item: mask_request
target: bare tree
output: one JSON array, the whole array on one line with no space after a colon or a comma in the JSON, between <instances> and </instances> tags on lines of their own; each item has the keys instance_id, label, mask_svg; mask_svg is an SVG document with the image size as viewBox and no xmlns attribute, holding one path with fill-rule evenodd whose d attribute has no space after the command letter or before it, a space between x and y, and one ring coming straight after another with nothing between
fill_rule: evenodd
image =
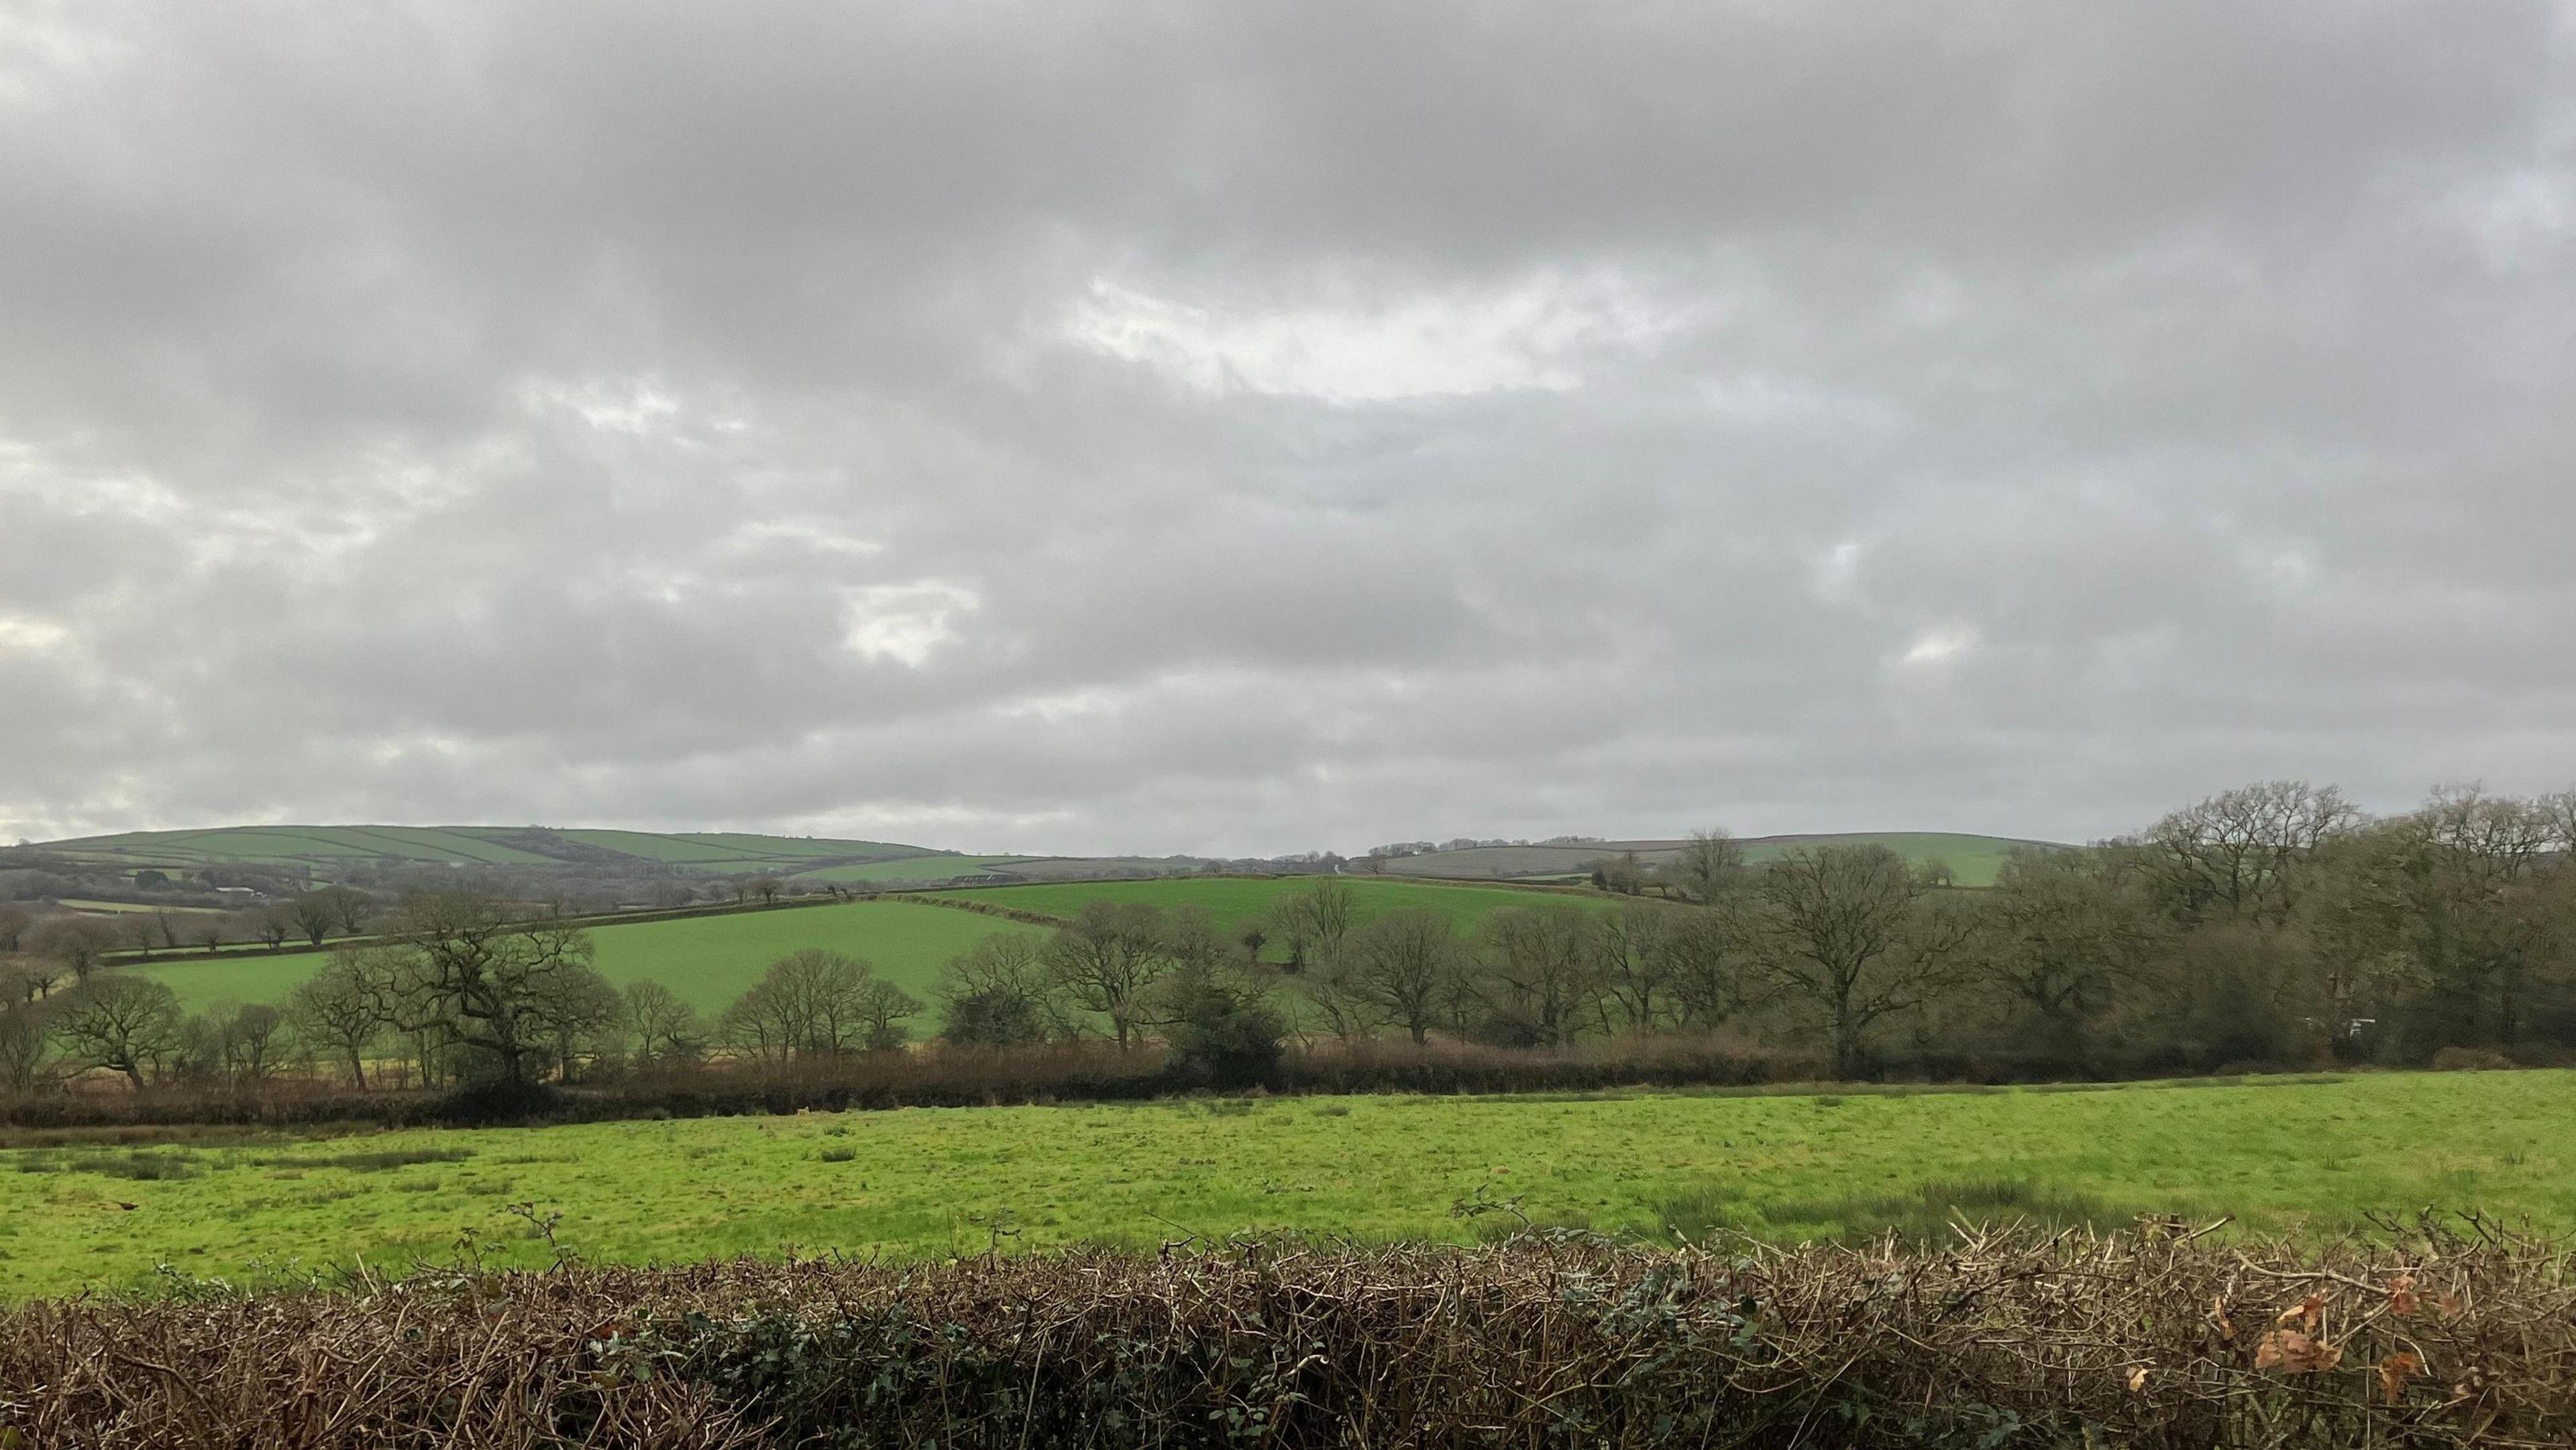
<instances>
[{"instance_id":1,"label":"bare tree","mask_svg":"<svg viewBox=\"0 0 2576 1450\"><path fill-rule=\"evenodd\" d=\"M230 1014L220 1023L219 1048L225 1073L237 1080L257 1081L272 1075L288 1039L288 1020L285 1013L270 1004L246 1004Z\"/></svg>"},{"instance_id":2,"label":"bare tree","mask_svg":"<svg viewBox=\"0 0 2576 1450\"><path fill-rule=\"evenodd\" d=\"M1592 1014L1599 990L1598 972L1600 916L1573 903L1560 902L1534 907L1508 907L1490 913L1483 926L1489 948L1478 982L1489 1018L1487 1032L1516 1045L1553 1047L1571 1045Z\"/></svg>"},{"instance_id":3,"label":"bare tree","mask_svg":"<svg viewBox=\"0 0 2576 1450\"><path fill-rule=\"evenodd\" d=\"M272 905L250 909L240 915L241 926L249 937L266 945L271 952L279 951L294 928L293 919L283 907Z\"/></svg>"},{"instance_id":4,"label":"bare tree","mask_svg":"<svg viewBox=\"0 0 2576 1450\"><path fill-rule=\"evenodd\" d=\"M1602 916L1592 933L1595 956L1593 983L1605 1030L1615 1027L1642 1032L1663 1027L1680 1008L1673 987L1676 966L1675 939L1690 916L1708 914L1661 903L1638 901L1624 904L1616 913Z\"/></svg>"},{"instance_id":5,"label":"bare tree","mask_svg":"<svg viewBox=\"0 0 2576 1450\"><path fill-rule=\"evenodd\" d=\"M573 1080L587 1055L615 1051L622 1018L622 1000L617 990L595 970L550 975L532 986L532 1017L543 1032L560 1079Z\"/></svg>"},{"instance_id":6,"label":"bare tree","mask_svg":"<svg viewBox=\"0 0 2576 1450\"><path fill-rule=\"evenodd\" d=\"M27 935L27 944L32 954L53 959L69 969L77 979L86 980L120 944L120 934L112 924L92 916L64 913L43 918Z\"/></svg>"},{"instance_id":7,"label":"bare tree","mask_svg":"<svg viewBox=\"0 0 2576 1450\"><path fill-rule=\"evenodd\" d=\"M1764 865L1751 888L1751 904L1760 923L1759 963L1779 993L1818 1012L1826 1021L1836 1075L1856 1076L1866 1064L1865 1039L1872 1025L1890 1014L1920 1006L1951 979L1968 921L1966 912L1917 910L1927 888L1895 852L1876 845L1793 849Z\"/></svg>"},{"instance_id":8,"label":"bare tree","mask_svg":"<svg viewBox=\"0 0 2576 1450\"><path fill-rule=\"evenodd\" d=\"M1593 885L1597 888L1617 895L1634 896L1642 894L1649 876L1633 850L1614 856L1606 856L1593 861L1588 868Z\"/></svg>"},{"instance_id":9,"label":"bare tree","mask_svg":"<svg viewBox=\"0 0 2576 1450\"><path fill-rule=\"evenodd\" d=\"M32 922L31 914L22 906L9 903L0 903L0 956L21 952L24 938Z\"/></svg>"},{"instance_id":10,"label":"bare tree","mask_svg":"<svg viewBox=\"0 0 2576 1450\"><path fill-rule=\"evenodd\" d=\"M1429 1030L1441 1021L1444 1002L1455 992L1462 974L1464 951L1447 916L1424 908L1410 907L1387 913L1353 933L1346 945L1352 993L1404 1029L1416 1044L1427 1042Z\"/></svg>"},{"instance_id":11,"label":"bare tree","mask_svg":"<svg viewBox=\"0 0 2576 1450\"><path fill-rule=\"evenodd\" d=\"M338 902L317 892L305 892L276 909L295 934L305 938L310 946L318 949L342 919Z\"/></svg>"},{"instance_id":12,"label":"bare tree","mask_svg":"<svg viewBox=\"0 0 2576 1450\"><path fill-rule=\"evenodd\" d=\"M397 950L342 947L320 971L288 993L287 1013L298 1035L310 1050L329 1054L348 1067L355 1087L366 1089L366 1057L396 1020L392 994L400 966Z\"/></svg>"},{"instance_id":13,"label":"bare tree","mask_svg":"<svg viewBox=\"0 0 2576 1450\"><path fill-rule=\"evenodd\" d=\"M923 1004L890 981L871 976L861 986L855 1002L862 1043L870 1051L891 1051L901 1049L910 1039L910 1033L904 1022L924 1011Z\"/></svg>"},{"instance_id":14,"label":"bare tree","mask_svg":"<svg viewBox=\"0 0 2576 1450\"><path fill-rule=\"evenodd\" d=\"M375 910L375 900L368 892L346 885L330 885L308 893L309 897L327 907L331 917L331 929L350 935L362 933Z\"/></svg>"},{"instance_id":15,"label":"bare tree","mask_svg":"<svg viewBox=\"0 0 2576 1450\"><path fill-rule=\"evenodd\" d=\"M60 998L49 1015L54 1034L69 1056L84 1068L103 1068L122 1073L136 1090L145 1086L144 1068L177 1053L184 1044L186 1020L174 990L160 981L123 972L99 972Z\"/></svg>"},{"instance_id":16,"label":"bare tree","mask_svg":"<svg viewBox=\"0 0 2576 1450\"><path fill-rule=\"evenodd\" d=\"M0 959L0 990L9 1000L33 1003L48 997L71 976L70 968L55 959L41 955L23 954Z\"/></svg>"},{"instance_id":17,"label":"bare tree","mask_svg":"<svg viewBox=\"0 0 2576 1450\"><path fill-rule=\"evenodd\" d=\"M724 1024L728 1040L759 1055L781 1059L836 1055L856 1049L866 1041L872 968L865 961L821 949L807 947L775 961L763 978L726 1010Z\"/></svg>"},{"instance_id":18,"label":"bare tree","mask_svg":"<svg viewBox=\"0 0 2576 1450\"><path fill-rule=\"evenodd\" d=\"M1040 940L1027 934L998 932L985 936L969 951L951 959L943 969L938 990L944 1035L951 1042L979 1046L1011 1046L1074 1035L1074 1026L1061 1009Z\"/></svg>"},{"instance_id":19,"label":"bare tree","mask_svg":"<svg viewBox=\"0 0 2576 1450\"><path fill-rule=\"evenodd\" d=\"M120 913L115 922L115 926L125 945L140 959L149 959L162 940L161 924L151 912Z\"/></svg>"},{"instance_id":20,"label":"bare tree","mask_svg":"<svg viewBox=\"0 0 2576 1450\"><path fill-rule=\"evenodd\" d=\"M1748 1010L1756 996L1751 953L1747 952L1738 895L1730 894L1711 907L1667 914L1659 947L1664 959L1664 982L1680 1025L1703 1030L1718 1027Z\"/></svg>"},{"instance_id":21,"label":"bare tree","mask_svg":"<svg viewBox=\"0 0 2576 1450\"><path fill-rule=\"evenodd\" d=\"M1665 862L1659 874L1668 887L1688 899L1704 903L1715 902L1744 883L1745 859L1742 846L1729 832L1721 828L1692 831L1687 841Z\"/></svg>"},{"instance_id":22,"label":"bare tree","mask_svg":"<svg viewBox=\"0 0 2576 1450\"><path fill-rule=\"evenodd\" d=\"M695 1059L704 1048L705 1033L695 1007L659 981L647 979L630 983L623 991L624 1026L635 1036L639 1058L654 1062L683 1062Z\"/></svg>"},{"instance_id":23,"label":"bare tree","mask_svg":"<svg viewBox=\"0 0 2576 1450\"><path fill-rule=\"evenodd\" d=\"M2175 910L2189 919L2240 919L2281 925L2295 912L2296 869L2329 841L2357 824L2361 815L2334 786L2314 787L2303 781L2273 781L2225 792L2163 818L2138 842Z\"/></svg>"},{"instance_id":24,"label":"bare tree","mask_svg":"<svg viewBox=\"0 0 2576 1450\"><path fill-rule=\"evenodd\" d=\"M50 1007L40 1002L24 999L13 993L0 1002L0 1088L20 1094L32 1090L41 1079L47 1066L51 1032L47 1018Z\"/></svg>"},{"instance_id":25,"label":"bare tree","mask_svg":"<svg viewBox=\"0 0 2576 1450\"><path fill-rule=\"evenodd\" d=\"M405 903L396 920L402 938L394 994L398 1025L409 1031L444 1030L458 1043L487 1057L502 1079L515 1084L531 1081L531 1070L559 1048L567 1013L590 1007L593 947L587 932L554 923L516 923L501 901L475 891L426 892Z\"/></svg>"},{"instance_id":26,"label":"bare tree","mask_svg":"<svg viewBox=\"0 0 2576 1450\"><path fill-rule=\"evenodd\" d=\"M1150 988L1175 965L1165 942L1165 923L1161 911L1148 905L1094 901L1085 905L1074 921L1058 931L1045 947L1045 961L1056 988L1072 1006L1107 1017L1121 1050L1134 1046L1151 1010Z\"/></svg>"},{"instance_id":27,"label":"bare tree","mask_svg":"<svg viewBox=\"0 0 2576 1450\"><path fill-rule=\"evenodd\" d=\"M1310 889L1281 897L1271 910L1279 932L1290 943L1291 970L1303 970L1311 955L1330 961L1338 957L1350 932L1360 924L1356 894L1348 884L1327 876Z\"/></svg>"},{"instance_id":28,"label":"bare tree","mask_svg":"<svg viewBox=\"0 0 2576 1450\"><path fill-rule=\"evenodd\" d=\"M2081 1052L2090 1026L2108 1012L2120 988L2138 981L2161 934L2139 877L2118 854L2086 851L2016 851L2000 867L1995 889L1984 905L1990 934L1974 957L1979 974L2034 1019L2054 1049Z\"/></svg>"}]
</instances>

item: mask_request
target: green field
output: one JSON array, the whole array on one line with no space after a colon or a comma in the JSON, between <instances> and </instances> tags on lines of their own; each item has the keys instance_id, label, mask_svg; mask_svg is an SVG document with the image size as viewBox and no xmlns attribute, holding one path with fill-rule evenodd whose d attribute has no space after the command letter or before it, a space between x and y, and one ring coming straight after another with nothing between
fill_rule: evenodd
<instances>
[{"instance_id":1,"label":"green field","mask_svg":"<svg viewBox=\"0 0 2576 1450\"><path fill-rule=\"evenodd\" d=\"M717 1012L750 986L778 957L805 947L822 947L871 960L881 974L927 1002L942 964L991 932L1038 932L1035 928L979 914L902 902L869 901L592 928L599 970L615 984L648 978L661 981L705 1012ZM171 983L191 1012L219 1002L277 1002L321 965L326 954L305 952L218 960L160 963L127 969Z\"/></svg>"},{"instance_id":2,"label":"green field","mask_svg":"<svg viewBox=\"0 0 2576 1450\"><path fill-rule=\"evenodd\" d=\"M712 832L669 834L612 830L478 826L438 827L281 825L130 833L45 843L44 852L98 865L188 869L233 865L339 870L358 865L494 865L517 866L651 864L691 871L792 872L825 866L940 854L923 847L879 842Z\"/></svg>"},{"instance_id":3,"label":"green field","mask_svg":"<svg viewBox=\"0 0 2576 1450\"><path fill-rule=\"evenodd\" d=\"M57 904L67 909L84 913L117 915L154 914L177 916L225 914L221 908L186 906L163 906L126 902L66 898L58 899Z\"/></svg>"},{"instance_id":4,"label":"green field","mask_svg":"<svg viewBox=\"0 0 2576 1450\"><path fill-rule=\"evenodd\" d=\"M800 872L790 879L796 882L925 882L973 876L993 867L1021 859L1013 856L940 855L902 857L879 861L842 865Z\"/></svg>"},{"instance_id":5,"label":"green field","mask_svg":"<svg viewBox=\"0 0 2576 1450\"><path fill-rule=\"evenodd\" d=\"M1188 1100L1121 1106L956 1109L369 1134L324 1140L208 1139L191 1146L14 1149L0 1154L0 1293L14 1297L144 1283L160 1263L199 1277L366 1261L389 1268L449 1257L461 1233L500 1244L494 1263L542 1262L505 1204L562 1212L560 1241L585 1257L640 1262L802 1249L931 1256L1099 1241L1138 1245L1248 1231L1448 1240L1475 1238L1517 1218L1457 1211L1509 1202L1532 1220L1655 1237L1672 1218L1695 1230L1719 1223L1790 1241L1936 1218L1948 1202L2038 1201L2056 1218L2115 1224L2140 1211L2234 1216L2255 1231L2333 1232L2374 1211L2469 1207L2552 1230L2576 1229L2576 1073L2523 1072L2395 1075L2043 1089L1782 1095L1646 1093L1589 1097Z\"/></svg>"},{"instance_id":6,"label":"green field","mask_svg":"<svg viewBox=\"0 0 2576 1450\"><path fill-rule=\"evenodd\" d=\"M869 959L882 975L927 1002L944 963L992 932L1039 932L1044 929L970 911L882 900L592 927L599 969L614 983L658 979L708 1014L720 1010L748 987L780 956L805 947L825 948ZM1286 892L1312 888L1318 878L1189 878L963 889L938 895L987 902L1045 915L1071 917L1088 900L1142 901L1164 906L1200 905L1226 925L1259 914ZM306 951L270 955L257 948L235 948L219 959L143 963L126 969L169 983L192 1013L222 1003L277 1003L321 966L328 954ZM1427 906L1447 914L1466 932L1497 906L1545 904L1551 895L1499 888L1346 878L1366 917L1404 906ZM918 1033L936 1030L926 1019L915 1024Z\"/></svg>"},{"instance_id":7,"label":"green field","mask_svg":"<svg viewBox=\"0 0 2576 1450\"><path fill-rule=\"evenodd\" d=\"M2015 849L2046 848L2046 843L1950 833L1862 833L1820 837L1793 837L1747 842L1747 862L1757 864L1799 847L1813 848L1826 845L1881 845L1919 865L1937 859L1952 868L1956 885L1972 887L1992 886L2003 863Z\"/></svg>"},{"instance_id":8,"label":"green field","mask_svg":"<svg viewBox=\"0 0 2576 1450\"><path fill-rule=\"evenodd\" d=\"M940 896L979 901L1043 915L1071 918L1090 901L1140 902L1168 909L1198 905L1224 925L1264 915L1282 897L1312 890L1325 878L1314 876L1277 877L1193 877L965 888L939 892ZM1488 913L1503 906L1530 907L1566 900L1603 904L1604 897L1508 888L1346 876L1333 878L1351 889L1363 919L1406 907L1426 907L1449 917L1462 932L1474 930Z\"/></svg>"}]
</instances>

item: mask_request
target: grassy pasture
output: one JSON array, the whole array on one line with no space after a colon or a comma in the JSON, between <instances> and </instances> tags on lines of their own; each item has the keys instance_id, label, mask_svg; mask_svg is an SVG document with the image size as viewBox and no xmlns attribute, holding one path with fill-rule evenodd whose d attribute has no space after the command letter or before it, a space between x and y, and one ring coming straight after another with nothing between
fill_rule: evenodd
<instances>
[{"instance_id":1,"label":"grassy pasture","mask_svg":"<svg viewBox=\"0 0 2576 1450\"><path fill-rule=\"evenodd\" d=\"M1183 906L1201 906L1223 925L1262 915L1285 896L1313 889L1322 878L1309 875L1271 878L1193 877L961 888L937 894L1068 919L1090 901L1143 902L1169 910ZM1340 877L1352 891L1363 919L1406 907L1425 907L1448 916L1462 932L1474 930L1487 914L1500 907L1546 905L1552 900L1603 902L1606 898L1563 896L1508 888L1455 885L1372 877Z\"/></svg>"},{"instance_id":2,"label":"grassy pasture","mask_svg":"<svg viewBox=\"0 0 2576 1450\"><path fill-rule=\"evenodd\" d=\"M623 856L689 870L790 872L816 865L935 854L917 846L878 842L726 833L659 833L613 830L491 827L309 826L285 825L128 833L47 843L47 851L104 865L190 869L224 865L344 867L359 863L396 864L545 866L568 862L596 864Z\"/></svg>"},{"instance_id":3,"label":"grassy pasture","mask_svg":"<svg viewBox=\"0 0 2576 1450\"><path fill-rule=\"evenodd\" d=\"M2113 1223L2142 1211L2235 1216L2249 1228L2323 1234L2356 1224L2364 1212L2471 1207L2554 1231L2576 1228L2576 1147L2565 1132L2576 1073L2522 1072L2143 1084L2104 1088L1806 1094L1650 1093L1552 1097L1194 1100L1110 1106L922 1110L484 1130L408 1131L323 1139L204 1137L151 1146L19 1148L0 1153L0 1294L16 1297L143 1283L158 1264L237 1279L269 1268L446 1260L461 1235L494 1244L492 1263L544 1262L506 1204L561 1211L560 1241L591 1259L640 1262L832 1249L917 1257L1100 1241L1132 1245L1245 1231L1299 1232L1374 1240L1471 1240L1527 1218L1654 1238L1727 1226L1786 1241L1897 1229L1937 1235L1953 1203L1976 1215Z\"/></svg>"},{"instance_id":4,"label":"grassy pasture","mask_svg":"<svg viewBox=\"0 0 2576 1450\"><path fill-rule=\"evenodd\" d=\"M1756 864L1800 847L1880 845L1917 864L1937 859L1951 866L1957 885L1974 887L1992 886L2002 865L2014 849L2042 844L1994 837L1948 833L1861 833L1818 837L1795 837L1747 842L1746 860Z\"/></svg>"},{"instance_id":5,"label":"grassy pasture","mask_svg":"<svg viewBox=\"0 0 2576 1450\"><path fill-rule=\"evenodd\" d=\"M821 947L869 959L881 975L927 1001L941 965L989 933L1040 930L997 918L909 903L880 901L593 927L599 971L619 985L643 978L659 980L706 1012L719 1010L748 987L779 957L804 947ZM169 983L192 1012L218 1002L277 1002L327 960L320 952L140 965L129 969Z\"/></svg>"},{"instance_id":6,"label":"grassy pasture","mask_svg":"<svg viewBox=\"0 0 2576 1450\"><path fill-rule=\"evenodd\" d=\"M885 860L834 866L798 872L791 880L802 882L881 882L936 881L972 876L989 868L1021 859L1007 856L933 855L900 857Z\"/></svg>"}]
</instances>

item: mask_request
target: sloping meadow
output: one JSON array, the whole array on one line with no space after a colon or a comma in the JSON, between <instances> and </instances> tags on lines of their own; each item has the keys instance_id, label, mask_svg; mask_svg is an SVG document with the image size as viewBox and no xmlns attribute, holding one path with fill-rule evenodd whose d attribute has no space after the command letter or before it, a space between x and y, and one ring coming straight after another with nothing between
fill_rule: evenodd
<instances>
[{"instance_id":1,"label":"sloping meadow","mask_svg":"<svg viewBox=\"0 0 2576 1450\"><path fill-rule=\"evenodd\" d=\"M12 1446L1561 1446L2164 1447L2528 1446L2576 1444L2576 1291L2564 1249L2474 1226L2308 1248L2230 1244L2170 1223L2111 1233L1961 1230L1946 1249L1725 1244L1652 1252L1578 1235L1525 1235L1479 1249L1170 1244L1161 1254L982 1257L910 1269L847 1260L441 1275L242 1295L202 1287L148 1298L48 1301L0 1312L0 1441Z\"/></svg>"}]
</instances>

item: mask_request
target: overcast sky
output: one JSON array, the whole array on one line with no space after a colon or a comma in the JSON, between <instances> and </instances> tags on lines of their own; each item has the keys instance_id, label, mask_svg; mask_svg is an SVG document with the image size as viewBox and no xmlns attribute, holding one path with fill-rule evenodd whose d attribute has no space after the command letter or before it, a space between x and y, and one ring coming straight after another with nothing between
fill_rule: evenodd
<instances>
[{"instance_id":1,"label":"overcast sky","mask_svg":"<svg viewBox=\"0 0 2576 1450\"><path fill-rule=\"evenodd\" d=\"M777 829L990 850L1277 852L1424 836L1950 828L2083 840L2257 777L2332 779L2381 809L2460 779L2521 792L2576 784L2576 8L2526 3L1753 4L812 4L0 4L0 837L275 820Z\"/></svg>"}]
</instances>

